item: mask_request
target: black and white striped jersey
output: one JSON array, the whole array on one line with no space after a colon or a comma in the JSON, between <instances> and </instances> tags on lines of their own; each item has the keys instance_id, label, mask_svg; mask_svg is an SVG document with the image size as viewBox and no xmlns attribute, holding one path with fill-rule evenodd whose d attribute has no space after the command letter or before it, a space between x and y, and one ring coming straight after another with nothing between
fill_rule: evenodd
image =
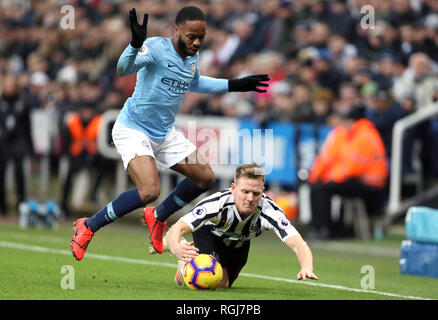
<instances>
[{"instance_id":1,"label":"black and white striped jersey","mask_svg":"<svg viewBox=\"0 0 438 320\"><path fill-rule=\"evenodd\" d=\"M188 213L181 218L185 222L195 231L205 224L213 226L212 233L226 240L235 241L245 241L256 237L266 230L273 230L283 242L288 238L299 234L295 227L291 224L282 210L264 193L256 210L250 215L243 220L235 207L234 198L231 192L231 188L218 192L202 200Z\"/></svg>"}]
</instances>

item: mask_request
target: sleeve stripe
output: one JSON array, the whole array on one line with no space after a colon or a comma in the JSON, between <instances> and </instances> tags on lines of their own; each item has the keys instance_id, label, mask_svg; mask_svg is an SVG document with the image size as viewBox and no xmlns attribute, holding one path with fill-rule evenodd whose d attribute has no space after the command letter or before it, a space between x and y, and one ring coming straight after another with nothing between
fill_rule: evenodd
<instances>
[{"instance_id":1,"label":"sleeve stripe","mask_svg":"<svg viewBox=\"0 0 438 320\"><path fill-rule=\"evenodd\" d=\"M225 224L227 220L228 212L228 208L227 210L224 206L224 208L222 208L221 213L221 219L218 225L216 225L216 228L222 228Z\"/></svg>"},{"instance_id":2,"label":"sleeve stripe","mask_svg":"<svg viewBox=\"0 0 438 320\"><path fill-rule=\"evenodd\" d=\"M286 231L278 226L278 223L272 218L263 213L261 213L261 216L269 222L272 226L276 228L276 229L279 233L282 239L286 236L288 235Z\"/></svg>"},{"instance_id":3,"label":"sleeve stripe","mask_svg":"<svg viewBox=\"0 0 438 320\"><path fill-rule=\"evenodd\" d=\"M276 205L274 203L271 199L271 201L268 200L267 202L269 203L274 210L279 211L283 213L284 213L284 211Z\"/></svg>"},{"instance_id":4,"label":"sleeve stripe","mask_svg":"<svg viewBox=\"0 0 438 320\"><path fill-rule=\"evenodd\" d=\"M196 219L196 220L192 222L192 225L196 228L202 223L206 220L207 220L216 216L219 212L220 211L212 213L207 214L202 218L200 219Z\"/></svg>"},{"instance_id":5,"label":"sleeve stripe","mask_svg":"<svg viewBox=\"0 0 438 320\"><path fill-rule=\"evenodd\" d=\"M223 193L220 196L209 199L205 199L205 200L198 203L192 210L207 203L208 203L220 200L223 197L231 194L231 191L227 191Z\"/></svg>"}]
</instances>

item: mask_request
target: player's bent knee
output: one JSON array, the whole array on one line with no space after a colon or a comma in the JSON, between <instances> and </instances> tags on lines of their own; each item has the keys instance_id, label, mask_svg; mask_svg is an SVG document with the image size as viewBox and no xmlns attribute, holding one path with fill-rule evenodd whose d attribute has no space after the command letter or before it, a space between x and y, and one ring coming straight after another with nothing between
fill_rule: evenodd
<instances>
[{"instance_id":1,"label":"player's bent knee","mask_svg":"<svg viewBox=\"0 0 438 320\"><path fill-rule=\"evenodd\" d=\"M201 181L199 181L198 186L204 189L208 189L215 184L216 180L216 177L214 173L212 172L203 177Z\"/></svg>"},{"instance_id":2,"label":"player's bent knee","mask_svg":"<svg viewBox=\"0 0 438 320\"><path fill-rule=\"evenodd\" d=\"M152 202L158 199L160 195L160 187L158 186L152 186L154 187L149 187L140 189L139 192L140 197L143 202L148 203Z\"/></svg>"}]
</instances>

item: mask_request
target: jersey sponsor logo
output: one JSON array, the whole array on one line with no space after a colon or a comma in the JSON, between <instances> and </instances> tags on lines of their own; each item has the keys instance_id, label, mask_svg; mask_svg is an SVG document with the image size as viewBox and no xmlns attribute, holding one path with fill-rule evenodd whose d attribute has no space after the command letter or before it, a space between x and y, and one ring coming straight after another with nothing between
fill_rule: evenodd
<instances>
[{"instance_id":1,"label":"jersey sponsor logo","mask_svg":"<svg viewBox=\"0 0 438 320\"><path fill-rule=\"evenodd\" d=\"M168 87L168 90L174 93L181 94L185 94L187 91L189 86L189 82L177 80L178 79L173 79L165 77L164 76L161 80L161 83Z\"/></svg>"}]
</instances>

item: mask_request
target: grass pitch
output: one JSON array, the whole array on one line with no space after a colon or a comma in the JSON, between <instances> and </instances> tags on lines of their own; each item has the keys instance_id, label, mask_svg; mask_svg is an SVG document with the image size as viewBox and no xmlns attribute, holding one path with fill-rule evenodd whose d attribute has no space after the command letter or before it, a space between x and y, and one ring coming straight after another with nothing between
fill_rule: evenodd
<instances>
[{"instance_id":1,"label":"grass pitch","mask_svg":"<svg viewBox=\"0 0 438 320\"><path fill-rule=\"evenodd\" d=\"M371 241L349 240L309 243L314 255L315 272L320 280L295 281L300 267L297 258L273 233L267 233L252 241L248 262L231 289L219 289L215 291L195 291L176 286L173 279L176 268L176 258L169 253L150 255L143 225L132 226L119 221L100 230L93 239L83 260L78 263L71 254L70 243L72 232L72 223L65 223L58 230L42 229L20 229L15 222L0 222L0 299L7 300L169 300L337 300L438 299L438 279L415 276L401 275L399 265L400 243L405 238L403 234L386 236L382 242ZM66 282L65 276L70 276L68 284L75 289L64 289Z\"/></svg>"}]
</instances>

